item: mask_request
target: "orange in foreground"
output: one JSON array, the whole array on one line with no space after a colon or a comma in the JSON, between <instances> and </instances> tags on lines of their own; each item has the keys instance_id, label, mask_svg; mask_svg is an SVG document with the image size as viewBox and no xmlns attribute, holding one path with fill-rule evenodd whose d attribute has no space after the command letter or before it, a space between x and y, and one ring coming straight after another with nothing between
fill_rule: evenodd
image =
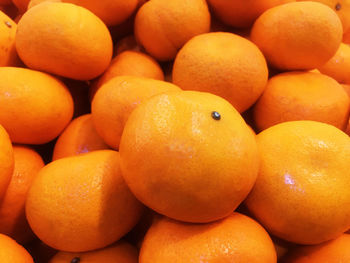
<instances>
[{"instance_id":1,"label":"orange in foreground","mask_svg":"<svg viewBox=\"0 0 350 263\"><path fill-rule=\"evenodd\" d=\"M61 134L58 139L55 145L52 159L55 160L66 157L76 155L93 151L107 149L109 148L104 142L102 138L98 135L94 126L92 120L91 114L87 114L79 117L73 120Z\"/></svg>"},{"instance_id":2,"label":"orange in foreground","mask_svg":"<svg viewBox=\"0 0 350 263\"><path fill-rule=\"evenodd\" d=\"M344 234L338 238L318 245L310 246L306 246L297 248L293 251L291 251L286 258L285 257L283 263L318 263L323 262L327 263L344 262L350 262L350 253L349 249L350 245L350 234Z\"/></svg>"},{"instance_id":3,"label":"orange in foreground","mask_svg":"<svg viewBox=\"0 0 350 263\"><path fill-rule=\"evenodd\" d=\"M336 53L330 60L320 67L318 69L320 72L329 76L341 83L350 84L350 46L347 44L341 43Z\"/></svg>"},{"instance_id":4,"label":"orange in foreground","mask_svg":"<svg viewBox=\"0 0 350 263\"><path fill-rule=\"evenodd\" d=\"M223 218L231 214L246 197L253 186L257 176L259 159L254 134L237 111L225 100L213 94L190 91L170 92L155 96L140 104L131 114L125 126L121 140L120 149L122 173L128 185L137 198L147 206L159 213L178 220L190 222L209 222Z\"/></svg>"},{"instance_id":5,"label":"orange in foreground","mask_svg":"<svg viewBox=\"0 0 350 263\"><path fill-rule=\"evenodd\" d=\"M0 200L2 199L11 180L12 175L14 168L14 158L13 149L9 136L4 128L0 124Z\"/></svg>"},{"instance_id":6,"label":"orange in foreground","mask_svg":"<svg viewBox=\"0 0 350 263\"><path fill-rule=\"evenodd\" d=\"M255 123L259 130L263 130L282 122L300 120L310 120L322 122L330 124L340 129L345 130L349 116L350 106L350 101L349 97L342 86L333 79L325 75L319 73L305 72L289 72L280 74L270 78L263 94L254 107L254 117Z\"/></svg>"},{"instance_id":7,"label":"orange in foreground","mask_svg":"<svg viewBox=\"0 0 350 263\"><path fill-rule=\"evenodd\" d=\"M125 124L133 110L143 101L157 94L158 94L170 91L181 91L178 87L170 83L162 81L134 76L120 76L112 79L100 87L92 102L92 117L95 128L99 134L109 146L115 149L119 149L120 140Z\"/></svg>"},{"instance_id":8,"label":"orange in foreground","mask_svg":"<svg viewBox=\"0 0 350 263\"><path fill-rule=\"evenodd\" d=\"M15 165L11 181L7 189L4 197L0 205L0 233L6 234L20 243L25 243L31 240L34 236L27 222L25 215L25 202L27 197L27 193L35 177L39 171L44 165L44 163L40 155L31 149L23 146L13 146L14 153Z\"/></svg>"},{"instance_id":9,"label":"orange in foreground","mask_svg":"<svg viewBox=\"0 0 350 263\"><path fill-rule=\"evenodd\" d=\"M317 68L321 66L329 60L336 52L342 40L343 31L341 22L337 14L329 7L321 3L304 1L306 2L293 2L271 8L264 12L254 23L251 33L251 40L261 49L269 63L274 67L285 70L305 70Z\"/></svg>"},{"instance_id":10,"label":"orange in foreground","mask_svg":"<svg viewBox=\"0 0 350 263\"><path fill-rule=\"evenodd\" d=\"M17 25L13 20L4 13L0 11L0 66L14 66L18 63L18 59L15 44L15 39L16 35Z\"/></svg>"},{"instance_id":11,"label":"orange in foreground","mask_svg":"<svg viewBox=\"0 0 350 263\"><path fill-rule=\"evenodd\" d=\"M150 54L158 60L172 60L178 51L188 40L197 35L208 32L210 28L210 15L207 4L205 0L193 0L189 1L177 0L170 0L166 1L162 0L151 0L142 5L137 14L135 20L135 36L138 41L146 50Z\"/></svg>"},{"instance_id":12,"label":"orange in foreground","mask_svg":"<svg viewBox=\"0 0 350 263\"><path fill-rule=\"evenodd\" d=\"M73 112L73 101L70 93L65 85L57 79L45 73L24 68L6 67L0 67L0 103L1 107L0 116L0 123L8 132L13 143L34 144L42 144L50 141L57 137L63 130L72 118Z\"/></svg>"},{"instance_id":13,"label":"orange in foreground","mask_svg":"<svg viewBox=\"0 0 350 263\"><path fill-rule=\"evenodd\" d=\"M214 14L221 20L225 23L233 27L247 27L251 26L258 17L266 10L275 6L290 2L294 2L296 0L246 0L242 1L238 0L233 0L229 1L225 0L208 0L209 5L212 7Z\"/></svg>"},{"instance_id":14,"label":"orange in foreground","mask_svg":"<svg viewBox=\"0 0 350 263\"><path fill-rule=\"evenodd\" d=\"M95 78L104 72L108 66L112 57L113 45L111 37L107 27L100 19L88 10L79 6L67 3L47 2L33 7L24 14L18 23L16 39L16 46L18 54L25 64L30 68L50 73L69 78L80 80L87 80Z\"/></svg>"},{"instance_id":15,"label":"orange in foreground","mask_svg":"<svg viewBox=\"0 0 350 263\"><path fill-rule=\"evenodd\" d=\"M271 234L291 242L302 244L318 244L335 238L339 236L350 228L350 138L345 133L331 125L312 121L295 121L282 123L269 128L257 135L257 141L260 154L260 168L257 180L245 203L252 214L267 230Z\"/></svg>"},{"instance_id":16,"label":"orange in foreground","mask_svg":"<svg viewBox=\"0 0 350 263\"><path fill-rule=\"evenodd\" d=\"M16 263L35 263L30 255L21 245L17 244L14 240L7 236L2 234L0 234L0 256L1 262Z\"/></svg>"},{"instance_id":17,"label":"orange in foreground","mask_svg":"<svg viewBox=\"0 0 350 263\"><path fill-rule=\"evenodd\" d=\"M272 242L267 232L256 222L247 216L237 213L233 214L222 220L207 224L191 224L179 222L166 218L155 221L146 235L140 251L139 263L165 263L200 262L217 263L221 262L262 263L273 263L277 262L276 253Z\"/></svg>"},{"instance_id":18,"label":"orange in foreground","mask_svg":"<svg viewBox=\"0 0 350 263\"><path fill-rule=\"evenodd\" d=\"M234 34L221 32L204 34L193 38L184 45L177 55L174 64L172 76L174 84L185 90L193 90L209 92L222 97L227 100L240 112L247 110L258 98L263 91L267 82L268 74L267 64L263 55L259 49L250 41Z\"/></svg>"},{"instance_id":19,"label":"orange in foreground","mask_svg":"<svg viewBox=\"0 0 350 263\"><path fill-rule=\"evenodd\" d=\"M26 215L33 232L46 244L58 250L73 252L83 252L102 248L115 242L132 229L137 222L143 210L142 206L131 193L122 178L120 168L119 153L111 150L101 150L76 156L63 158L50 163L41 170L34 181L28 195L26 205Z\"/></svg>"},{"instance_id":20,"label":"orange in foreground","mask_svg":"<svg viewBox=\"0 0 350 263\"><path fill-rule=\"evenodd\" d=\"M48 263L73 263L78 262L85 263L83 262L100 263L138 263L138 252L136 248L124 241L120 241L115 244L110 246L109 247L94 251L82 253L78 253L60 252L55 255Z\"/></svg>"}]
</instances>

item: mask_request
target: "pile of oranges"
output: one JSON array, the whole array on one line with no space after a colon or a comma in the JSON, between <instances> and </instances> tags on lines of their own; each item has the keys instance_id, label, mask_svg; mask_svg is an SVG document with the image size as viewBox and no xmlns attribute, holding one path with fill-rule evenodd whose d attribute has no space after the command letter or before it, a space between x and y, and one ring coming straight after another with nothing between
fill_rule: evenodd
<instances>
[{"instance_id":1,"label":"pile of oranges","mask_svg":"<svg viewBox=\"0 0 350 263\"><path fill-rule=\"evenodd\" d=\"M0 0L0 263L293 263L350 262L350 198L350 2L341 0L166 0Z\"/></svg>"}]
</instances>

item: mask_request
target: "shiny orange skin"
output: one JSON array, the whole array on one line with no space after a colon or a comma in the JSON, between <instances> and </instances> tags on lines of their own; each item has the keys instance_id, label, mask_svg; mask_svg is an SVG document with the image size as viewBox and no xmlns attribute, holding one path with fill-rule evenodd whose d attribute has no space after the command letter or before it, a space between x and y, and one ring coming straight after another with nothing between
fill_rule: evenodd
<instances>
[{"instance_id":1,"label":"shiny orange skin","mask_svg":"<svg viewBox=\"0 0 350 263\"><path fill-rule=\"evenodd\" d=\"M13 147L15 163L14 171L9 185L7 189L4 197L0 205L0 233L5 234L16 240L18 242L22 244L32 240L34 236L28 225L25 215L25 203L28 191L35 177L39 171L44 165L44 163L40 155L30 148L22 146L15 146Z\"/></svg>"},{"instance_id":2,"label":"shiny orange skin","mask_svg":"<svg viewBox=\"0 0 350 263\"><path fill-rule=\"evenodd\" d=\"M270 65L281 70L307 70L317 68L321 66L329 60L336 52L341 42L343 33L341 21L335 12L327 6L321 3L304 1L306 2L293 2L271 8L264 12L254 23L251 33L251 40L261 49Z\"/></svg>"},{"instance_id":3,"label":"shiny orange skin","mask_svg":"<svg viewBox=\"0 0 350 263\"><path fill-rule=\"evenodd\" d=\"M343 234L338 238L318 245L310 246L305 246L297 248L289 253L287 257L285 257L283 263L318 263L322 262L325 263L346 262L350 262L350 254L349 250L350 242L350 234Z\"/></svg>"},{"instance_id":4,"label":"shiny orange skin","mask_svg":"<svg viewBox=\"0 0 350 263\"><path fill-rule=\"evenodd\" d=\"M26 65L30 68L50 73L69 78L80 80L87 80L92 79L100 75L107 69L112 57L113 45L111 37L107 27L100 19L88 10L79 6L67 3L47 2L33 7L24 14L18 23L16 39L16 47L19 56Z\"/></svg>"},{"instance_id":5,"label":"shiny orange skin","mask_svg":"<svg viewBox=\"0 0 350 263\"><path fill-rule=\"evenodd\" d=\"M166 1L160 0L153 0L147 2L141 6L137 13L135 20L135 36L137 40L146 50L151 55L158 60L165 61L174 59L178 51L188 40L197 35L209 32L210 28L210 15L207 4L205 0L193 0L189 1L177 0L170 0Z\"/></svg>"},{"instance_id":6,"label":"shiny orange skin","mask_svg":"<svg viewBox=\"0 0 350 263\"><path fill-rule=\"evenodd\" d=\"M140 104L131 114L125 126L121 140L120 147L122 174L131 190L140 201L150 208L161 214L181 221L202 223L217 220L230 215L245 198L251 189L256 179L259 163L255 137L238 112L226 100L211 94L192 91L182 91L178 92L169 92L155 96ZM221 120L215 119L212 115L215 110L221 115Z\"/></svg>"},{"instance_id":7,"label":"shiny orange skin","mask_svg":"<svg viewBox=\"0 0 350 263\"><path fill-rule=\"evenodd\" d=\"M256 183L245 202L249 210L253 215L267 230L271 234L288 241L300 244L318 244L338 237L350 228L350 209L349 205L350 199L350 138L345 133L331 125L312 121L295 121L282 123L271 127L257 135L257 141L261 160L259 173Z\"/></svg>"},{"instance_id":8,"label":"shiny orange skin","mask_svg":"<svg viewBox=\"0 0 350 263\"><path fill-rule=\"evenodd\" d=\"M26 205L26 215L33 232L46 244L58 250L70 252L83 252L102 248L115 242L133 228L142 213L143 207L130 192L121 175L120 168L119 153L111 150L102 150L56 160L44 167L39 173L33 183L28 194Z\"/></svg>"},{"instance_id":9,"label":"shiny orange skin","mask_svg":"<svg viewBox=\"0 0 350 263\"><path fill-rule=\"evenodd\" d=\"M216 32L201 35L193 38L185 44L176 57L173 68L173 83L185 90L194 90L212 93L222 97L227 100L240 112L247 110L258 98L263 91L267 82L268 74L268 68L264 57L260 50L250 41L237 35L225 32Z\"/></svg>"},{"instance_id":10,"label":"shiny orange skin","mask_svg":"<svg viewBox=\"0 0 350 263\"><path fill-rule=\"evenodd\" d=\"M59 159L66 157L80 154L98 150L108 149L109 147L105 144L103 140L97 133L94 127L92 120L91 114L85 114L73 120L60 135L55 145L52 159L53 161Z\"/></svg>"},{"instance_id":11,"label":"shiny orange skin","mask_svg":"<svg viewBox=\"0 0 350 263\"><path fill-rule=\"evenodd\" d=\"M161 263L165 262L170 263L195 262L218 263L230 262L241 263L270 263L277 262L276 253L274 249L273 244L267 232L257 222L242 214L234 213L224 219L212 223L204 224L191 224L179 222L166 218L155 221L147 233L141 248L139 263Z\"/></svg>"},{"instance_id":12,"label":"shiny orange skin","mask_svg":"<svg viewBox=\"0 0 350 263\"><path fill-rule=\"evenodd\" d=\"M91 87L90 93L90 97L93 98L96 92L102 85L106 83L113 78L117 76L133 76L142 77L160 80L164 80L164 74L158 62L148 55L141 52L131 51L124 51L118 55L112 60L110 65L104 73Z\"/></svg>"},{"instance_id":13,"label":"shiny orange skin","mask_svg":"<svg viewBox=\"0 0 350 263\"><path fill-rule=\"evenodd\" d=\"M115 244L108 247L93 251L81 253L58 252L48 263L69 263L76 258L81 260L79 261L83 263L88 262L94 263L93 262L99 263L97 262L106 263L138 263L138 252L136 248L124 241L120 241Z\"/></svg>"},{"instance_id":14,"label":"shiny orange skin","mask_svg":"<svg viewBox=\"0 0 350 263\"><path fill-rule=\"evenodd\" d=\"M9 134L13 143L34 144L42 144L50 141L57 137L63 130L72 118L73 112L73 100L66 86L59 80L45 73L28 69L11 67L0 67L0 124L3 125Z\"/></svg>"},{"instance_id":15,"label":"shiny orange skin","mask_svg":"<svg viewBox=\"0 0 350 263\"><path fill-rule=\"evenodd\" d=\"M8 134L1 124L0 127L0 200L2 199L6 192L6 190L11 180L14 168L14 159L13 148Z\"/></svg>"},{"instance_id":16,"label":"shiny orange skin","mask_svg":"<svg viewBox=\"0 0 350 263\"><path fill-rule=\"evenodd\" d=\"M290 2L294 2L296 0L244 0L246 1L236 0L227 1L225 0L208 0L208 3L212 8L215 15L226 24L235 27L250 27L259 16L266 10L275 6Z\"/></svg>"},{"instance_id":17,"label":"shiny orange skin","mask_svg":"<svg viewBox=\"0 0 350 263\"><path fill-rule=\"evenodd\" d=\"M318 68L318 70L322 73L331 77L338 81L340 83L350 84L350 46L347 44L341 43L341 44L335 55L328 61L325 64Z\"/></svg>"},{"instance_id":18,"label":"shiny orange skin","mask_svg":"<svg viewBox=\"0 0 350 263\"><path fill-rule=\"evenodd\" d=\"M263 94L254 107L254 117L255 123L259 130L263 130L282 122L301 120L310 120L322 122L330 124L340 129L345 130L349 116L350 108L350 100L342 86L333 79L323 74L307 72L289 72L276 75L270 79Z\"/></svg>"},{"instance_id":19,"label":"shiny orange skin","mask_svg":"<svg viewBox=\"0 0 350 263\"><path fill-rule=\"evenodd\" d=\"M113 78L101 87L97 92L92 102L92 118L96 131L111 148L118 149L125 124L133 110L143 101L157 94L158 94L170 91L179 91L180 89L176 86L170 83L152 79L133 76L119 76L114 78Z\"/></svg>"},{"instance_id":20,"label":"shiny orange skin","mask_svg":"<svg viewBox=\"0 0 350 263\"><path fill-rule=\"evenodd\" d=\"M13 20L4 13L0 11L0 67L7 66L14 66L18 64L18 59L15 44L15 39L16 35L17 25Z\"/></svg>"},{"instance_id":21,"label":"shiny orange skin","mask_svg":"<svg viewBox=\"0 0 350 263\"><path fill-rule=\"evenodd\" d=\"M7 236L2 234L0 234L0 258L2 262L21 263L34 263L33 259L32 258L28 252L20 245L14 240Z\"/></svg>"}]
</instances>

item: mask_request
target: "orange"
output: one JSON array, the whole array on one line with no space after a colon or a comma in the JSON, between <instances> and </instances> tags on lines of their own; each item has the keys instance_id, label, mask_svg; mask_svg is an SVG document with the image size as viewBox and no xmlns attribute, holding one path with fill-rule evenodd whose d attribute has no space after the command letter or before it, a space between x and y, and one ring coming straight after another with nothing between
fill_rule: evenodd
<instances>
[{"instance_id":1,"label":"orange","mask_svg":"<svg viewBox=\"0 0 350 263\"><path fill-rule=\"evenodd\" d=\"M304 246L296 249L287 255L283 262L286 263L318 263L322 262L325 263L346 262L350 262L350 254L349 250L350 242L350 234L344 234L338 238L331 241L326 242L319 245L309 246Z\"/></svg>"},{"instance_id":2,"label":"orange","mask_svg":"<svg viewBox=\"0 0 350 263\"><path fill-rule=\"evenodd\" d=\"M76 5L81 6L89 10L97 16L108 26L118 25L128 19L136 9L138 4L138 0L101 0L97 1L93 0L30 0L28 3L28 0L21 0L27 2L28 9L34 6L44 2L62 2L71 3ZM14 1L20 1L16 0Z\"/></svg>"},{"instance_id":3,"label":"orange","mask_svg":"<svg viewBox=\"0 0 350 263\"><path fill-rule=\"evenodd\" d=\"M177 0L170 0L166 1L160 0L151 0L142 5L137 14L135 20L135 36L138 41L146 50L149 53L158 60L171 60L175 57L177 52L188 40L197 35L204 33L209 32L210 28L210 14L205 0L193 0L189 1Z\"/></svg>"},{"instance_id":4,"label":"orange","mask_svg":"<svg viewBox=\"0 0 350 263\"><path fill-rule=\"evenodd\" d=\"M271 8L264 12L254 23L251 33L251 40L261 49L269 63L274 67L284 70L307 70L317 68L321 66L329 60L336 52L341 42L343 33L341 21L336 13L329 7L323 4L315 2L293 2Z\"/></svg>"},{"instance_id":5,"label":"orange","mask_svg":"<svg viewBox=\"0 0 350 263\"><path fill-rule=\"evenodd\" d=\"M301 244L318 244L337 237L350 228L350 138L340 130L331 125L312 121L294 121L282 123L271 127L257 135L257 141L261 159L259 174L256 182L246 201L246 205L255 218L266 228L269 233L288 241Z\"/></svg>"},{"instance_id":6,"label":"orange","mask_svg":"<svg viewBox=\"0 0 350 263\"><path fill-rule=\"evenodd\" d=\"M142 245L140 253L140 263L171 263L194 262L219 263L224 262L247 263L272 263L277 262L276 253L274 249L273 244L267 232L257 222L246 216L238 213L234 213L224 219L216 222L205 224L191 224L179 222L166 218L155 221L148 232Z\"/></svg>"},{"instance_id":7,"label":"orange","mask_svg":"<svg viewBox=\"0 0 350 263\"><path fill-rule=\"evenodd\" d=\"M4 128L0 124L0 200L2 199L11 180L12 175L14 168L14 158L13 149L9 136Z\"/></svg>"},{"instance_id":8,"label":"orange","mask_svg":"<svg viewBox=\"0 0 350 263\"><path fill-rule=\"evenodd\" d=\"M59 135L72 118L73 112L73 103L72 98L66 86L57 79L47 74L41 72L28 69L11 67L0 67L0 124L3 125L9 134L12 142L28 144L42 144L51 141Z\"/></svg>"},{"instance_id":9,"label":"orange","mask_svg":"<svg viewBox=\"0 0 350 263\"><path fill-rule=\"evenodd\" d=\"M181 91L179 92L169 92L155 96L140 104L131 114L125 126L120 145L122 174L131 190L140 201L153 210L174 219L189 222L208 222L220 219L231 214L246 197L254 184L258 170L258 157L255 136L237 111L226 100L211 94L192 91Z\"/></svg>"},{"instance_id":10,"label":"orange","mask_svg":"<svg viewBox=\"0 0 350 263\"><path fill-rule=\"evenodd\" d=\"M138 0L98 0L100 1L92 0L62 0L62 2L72 3L86 8L92 12L96 15L108 26L116 25L120 24L130 17L136 9L138 4Z\"/></svg>"},{"instance_id":11,"label":"orange","mask_svg":"<svg viewBox=\"0 0 350 263\"><path fill-rule=\"evenodd\" d=\"M268 71L265 59L260 50L250 41L234 34L221 32L205 34L192 38L179 52L175 60L173 70L173 82L183 89L209 92L222 97L229 101L240 113L249 108L258 98L262 93L267 82L268 75Z\"/></svg>"},{"instance_id":12,"label":"orange","mask_svg":"<svg viewBox=\"0 0 350 263\"><path fill-rule=\"evenodd\" d=\"M96 16L87 9L72 4L49 2L37 5L27 11L22 17L18 23L16 42L16 46L18 54L25 64L30 68L55 74L61 76L81 80L86 80L95 78L104 72L108 66L111 60L113 47L111 36L105 24Z\"/></svg>"},{"instance_id":13,"label":"orange","mask_svg":"<svg viewBox=\"0 0 350 263\"><path fill-rule=\"evenodd\" d=\"M21 263L35 263L30 255L23 247L18 244L12 239L6 235L0 234L0 258L2 262Z\"/></svg>"},{"instance_id":14,"label":"orange","mask_svg":"<svg viewBox=\"0 0 350 263\"><path fill-rule=\"evenodd\" d=\"M247 0L243 1L237 0L233 0L229 1L225 0L208 0L209 5L211 6L215 15L226 24L235 27L247 27L251 26L258 17L266 10L275 6L290 2L294 2L296 0Z\"/></svg>"},{"instance_id":15,"label":"orange","mask_svg":"<svg viewBox=\"0 0 350 263\"><path fill-rule=\"evenodd\" d=\"M25 215L25 203L28 191L35 177L39 171L44 166L44 162L38 153L31 149L23 146L13 146L15 164L14 171L11 180L4 197L0 205L0 232L11 237L20 243L25 243L33 238L33 234L28 225Z\"/></svg>"},{"instance_id":16,"label":"orange","mask_svg":"<svg viewBox=\"0 0 350 263\"><path fill-rule=\"evenodd\" d=\"M341 83L345 83L350 84L350 46L346 44L342 43L341 44L335 55L328 61L325 64L318 68L320 72L329 76Z\"/></svg>"},{"instance_id":17,"label":"orange","mask_svg":"<svg viewBox=\"0 0 350 263\"><path fill-rule=\"evenodd\" d=\"M136 249L131 245L124 241L120 241L115 244L103 249L98 250L89 252L79 253L60 252L55 255L48 263L64 263L79 262L83 263L88 262L94 263L93 262L99 263L97 262L106 263L138 263L138 253Z\"/></svg>"},{"instance_id":18,"label":"orange","mask_svg":"<svg viewBox=\"0 0 350 263\"><path fill-rule=\"evenodd\" d=\"M290 72L277 75L270 79L263 94L254 107L254 120L259 130L263 130L274 125L282 122L298 120L312 120L327 123L335 126L340 129L345 129L347 121L349 117L350 105L350 101L348 96L341 85L331 78L323 74L307 72Z\"/></svg>"},{"instance_id":19,"label":"orange","mask_svg":"<svg viewBox=\"0 0 350 263\"><path fill-rule=\"evenodd\" d=\"M146 54L140 52L132 51L124 51L118 55L112 60L110 65L105 72L92 87L90 91L90 97L92 98L98 89L104 84L114 77L127 75L134 76L149 78L160 80L164 80L164 74L160 66L153 58Z\"/></svg>"},{"instance_id":20,"label":"orange","mask_svg":"<svg viewBox=\"0 0 350 263\"><path fill-rule=\"evenodd\" d=\"M311 1L323 3L328 6L334 10L338 15L342 23L344 32L345 32L350 29L350 2L347 0L313 0ZM304 0L297 0L300 1L306 1Z\"/></svg>"},{"instance_id":21,"label":"orange","mask_svg":"<svg viewBox=\"0 0 350 263\"><path fill-rule=\"evenodd\" d=\"M9 17L4 13L0 11L0 63L0 67L7 66L14 66L18 63L18 59L15 45L15 41L17 26L15 22Z\"/></svg>"},{"instance_id":22,"label":"orange","mask_svg":"<svg viewBox=\"0 0 350 263\"><path fill-rule=\"evenodd\" d=\"M180 89L173 84L162 81L132 76L120 76L111 79L98 90L92 102L92 119L97 132L109 146L115 149L119 149L120 140L125 124L131 112L143 101L154 95L169 91L179 91Z\"/></svg>"},{"instance_id":23,"label":"orange","mask_svg":"<svg viewBox=\"0 0 350 263\"><path fill-rule=\"evenodd\" d=\"M60 135L55 145L52 159L55 160L66 157L88 152L99 150L107 149L109 148L102 139L97 133L93 125L91 114L85 114L73 120Z\"/></svg>"},{"instance_id":24,"label":"orange","mask_svg":"<svg viewBox=\"0 0 350 263\"><path fill-rule=\"evenodd\" d=\"M142 212L142 206L130 192L121 175L119 153L111 150L102 150L76 156L59 159L45 166L38 174L29 191L26 204L26 215L33 232L46 244L58 250L70 252L81 252L103 248L118 240L130 230L137 222Z\"/></svg>"}]
</instances>

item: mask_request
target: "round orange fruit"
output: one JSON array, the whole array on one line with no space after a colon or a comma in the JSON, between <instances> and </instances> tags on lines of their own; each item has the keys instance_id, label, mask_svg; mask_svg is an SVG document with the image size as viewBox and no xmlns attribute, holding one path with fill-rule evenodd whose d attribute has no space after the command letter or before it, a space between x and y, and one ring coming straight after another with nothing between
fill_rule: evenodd
<instances>
[{"instance_id":1,"label":"round orange fruit","mask_svg":"<svg viewBox=\"0 0 350 263\"><path fill-rule=\"evenodd\" d=\"M264 92L255 105L253 109L255 123L259 130L263 130L276 124L288 121L305 120L310 120L322 122L330 124L340 129L345 130L349 116L350 108L350 100L343 87L333 79L323 74L308 72L288 72L276 75L269 80Z\"/></svg>"},{"instance_id":2,"label":"round orange fruit","mask_svg":"<svg viewBox=\"0 0 350 263\"><path fill-rule=\"evenodd\" d=\"M164 61L173 59L178 51L188 40L197 35L204 33L209 32L210 28L210 15L207 4L205 0L193 0L189 1L177 0L170 0L166 1L160 0L147 1L147 2L141 6L137 13L135 20L135 36L137 40L146 50L150 54L158 60Z\"/></svg>"},{"instance_id":3,"label":"round orange fruit","mask_svg":"<svg viewBox=\"0 0 350 263\"><path fill-rule=\"evenodd\" d=\"M107 69L112 57L113 45L111 37L107 27L100 19L88 10L82 7L72 4L67 3L47 2L33 7L24 14L18 23L16 39L16 48L19 56L26 65L30 68L69 78L80 80L87 80L92 79L100 75Z\"/></svg>"},{"instance_id":4,"label":"round orange fruit","mask_svg":"<svg viewBox=\"0 0 350 263\"><path fill-rule=\"evenodd\" d=\"M343 31L341 22L337 14L329 7L321 3L304 1L306 2L293 2L271 8L264 12L254 23L251 33L251 39L261 50L264 54L268 62L274 67L283 70L307 70L317 68L321 66L329 60L336 52L342 40Z\"/></svg>"},{"instance_id":5,"label":"round orange fruit","mask_svg":"<svg viewBox=\"0 0 350 263\"><path fill-rule=\"evenodd\" d=\"M186 43L177 55L174 63L172 75L174 84L185 90L193 90L205 92L209 92L222 97L227 100L240 112L247 110L256 101L263 91L267 82L268 76L268 68L264 56L255 44L244 38L234 34L225 32L216 32L196 36Z\"/></svg>"},{"instance_id":6,"label":"round orange fruit","mask_svg":"<svg viewBox=\"0 0 350 263\"><path fill-rule=\"evenodd\" d=\"M71 94L65 85L57 79L45 73L33 70L23 68L7 67L0 67L0 103L1 107L0 114L0 124L3 125L9 134L13 143L34 144L44 144L56 138L63 130L72 118L74 105Z\"/></svg>"},{"instance_id":7,"label":"round orange fruit","mask_svg":"<svg viewBox=\"0 0 350 263\"><path fill-rule=\"evenodd\" d=\"M128 185L137 198L147 206L159 213L178 220L190 222L208 222L220 219L231 214L245 198L251 189L257 176L259 159L254 134L237 111L225 100L213 94L190 91L169 92L155 96L140 104L131 114L124 128L120 144L121 166L123 175Z\"/></svg>"},{"instance_id":8,"label":"round orange fruit","mask_svg":"<svg viewBox=\"0 0 350 263\"><path fill-rule=\"evenodd\" d=\"M147 233L141 247L139 263L157 263L204 262L212 263L227 262L273 263L277 262L276 253L272 242L267 232L257 222L246 216L238 213L234 213L224 219L212 223L202 224L191 224L179 222L166 218L155 221Z\"/></svg>"},{"instance_id":9,"label":"round orange fruit","mask_svg":"<svg viewBox=\"0 0 350 263\"><path fill-rule=\"evenodd\" d=\"M302 244L318 244L338 237L350 228L350 138L345 133L331 125L312 121L294 121L278 124L267 129L256 136L260 155L260 168L257 180L245 203L252 214L271 234L291 242Z\"/></svg>"},{"instance_id":10,"label":"round orange fruit","mask_svg":"<svg viewBox=\"0 0 350 263\"><path fill-rule=\"evenodd\" d=\"M40 170L29 191L26 203L26 215L33 232L46 244L58 250L70 252L83 252L102 248L115 242L132 229L141 215L143 207L130 192L123 179L120 169L119 153L111 150L101 150L71 157L63 158L52 162Z\"/></svg>"},{"instance_id":11,"label":"round orange fruit","mask_svg":"<svg viewBox=\"0 0 350 263\"><path fill-rule=\"evenodd\" d=\"M95 95L91 105L92 113L92 119L97 132L109 146L114 149L118 149L125 124L131 113L141 102L157 94L158 94L170 91L177 91L181 90L177 86L167 82L147 78L132 76L119 76L114 78L113 78L102 86Z\"/></svg>"}]
</instances>

